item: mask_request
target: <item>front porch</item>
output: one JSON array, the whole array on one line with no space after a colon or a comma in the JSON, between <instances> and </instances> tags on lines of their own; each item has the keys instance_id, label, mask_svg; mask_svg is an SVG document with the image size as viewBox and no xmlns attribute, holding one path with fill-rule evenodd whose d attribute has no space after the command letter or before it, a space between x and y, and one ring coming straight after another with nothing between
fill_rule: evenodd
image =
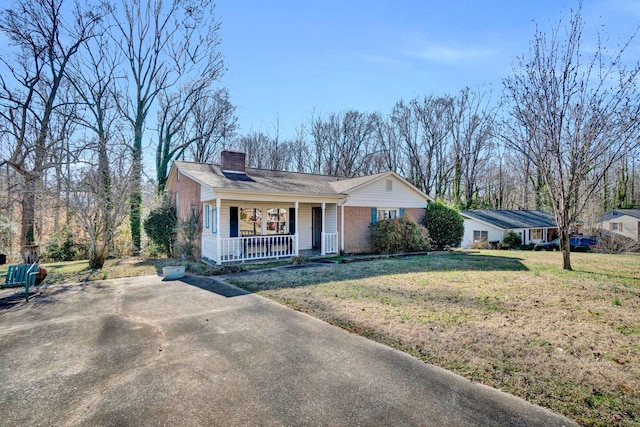
<instances>
[{"instance_id":1,"label":"front porch","mask_svg":"<svg viewBox=\"0 0 640 427\"><path fill-rule=\"evenodd\" d=\"M299 255L308 251L315 251L321 256L339 253L338 212L338 203L320 203L276 201L229 200L218 198L203 203L203 228L201 244L201 256L219 264L230 262L240 262L270 259L277 259Z\"/></svg>"}]
</instances>

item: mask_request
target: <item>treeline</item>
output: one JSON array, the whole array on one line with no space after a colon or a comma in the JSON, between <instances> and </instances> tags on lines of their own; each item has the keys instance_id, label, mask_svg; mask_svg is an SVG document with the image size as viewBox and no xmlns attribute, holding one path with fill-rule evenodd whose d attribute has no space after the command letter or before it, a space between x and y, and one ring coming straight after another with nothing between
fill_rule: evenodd
<instances>
[{"instance_id":1,"label":"treeline","mask_svg":"<svg viewBox=\"0 0 640 427\"><path fill-rule=\"evenodd\" d=\"M464 87L457 95L426 95L409 100L398 100L387 113L352 110L313 116L298 128L295 138L280 138L277 123L271 132L253 132L237 135L219 143L207 158L197 158L185 153L184 160L218 163L220 150L230 148L246 151L248 167L353 177L393 170L430 196L444 201L460 209L542 209L553 210L544 178L533 163L505 143L505 116L489 93ZM640 155L637 149L620 158L606 174L598 192L593 196L591 210L596 213L615 208L628 208L640 205Z\"/></svg>"}]
</instances>

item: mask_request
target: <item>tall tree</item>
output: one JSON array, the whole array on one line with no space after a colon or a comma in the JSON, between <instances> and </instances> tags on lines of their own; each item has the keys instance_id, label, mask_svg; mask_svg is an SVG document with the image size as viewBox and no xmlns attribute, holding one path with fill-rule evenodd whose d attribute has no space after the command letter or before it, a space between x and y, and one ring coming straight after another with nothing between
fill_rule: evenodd
<instances>
[{"instance_id":1,"label":"tall tree","mask_svg":"<svg viewBox=\"0 0 640 427\"><path fill-rule=\"evenodd\" d=\"M490 102L482 92L464 88L452 102L451 125L453 143L452 148L452 155L454 163L453 183L453 192L452 197L454 205L469 208L474 207L474 203L477 196L478 186L478 178L486 164L491 154L493 146L494 114L490 106Z\"/></svg>"},{"instance_id":2,"label":"tall tree","mask_svg":"<svg viewBox=\"0 0 640 427\"><path fill-rule=\"evenodd\" d=\"M640 92L637 87L640 64L624 65L623 56L628 43L613 55L599 42L595 51L586 62L582 42L584 24L580 7L571 15L563 38L560 25L548 35L537 29L531 42L528 57L520 58L513 70L514 75L504 79L505 100L510 110L511 131L505 139L507 145L525 157L535 166L542 177L552 204L558 226L563 254L563 269L571 270L569 243L571 230L591 195L597 192L606 173L615 162L639 144L640 114Z\"/></svg>"},{"instance_id":3,"label":"tall tree","mask_svg":"<svg viewBox=\"0 0 640 427\"><path fill-rule=\"evenodd\" d=\"M101 18L100 9L89 5L82 8L78 2L74 4L69 14L64 14L64 0L18 0L0 14L0 31L4 33L13 49L7 49L0 58L4 69L0 73L0 114L9 124L9 138L7 150L3 149L1 163L7 162L23 179L22 200L21 245L35 244L35 220L36 190L44 172L52 166L53 154L59 149L60 139L51 137L51 124L54 117L66 104L58 102L65 83L67 67L83 42L94 36L94 31Z\"/></svg>"},{"instance_id":4,"label":"tall tree","mask_svg":"<svg viewBox=\"0 0 640 427\"><path fill-rule=\"evenodd\" d=\"M142 171L142 143L148 114L155 105L159 94L198 76L199 80L216 79L222 69L220 54L217 49L219 22L213 17L213 0L125 0L123 13L113 9L112 16L115 24L112 28L112 35L117 46L121 48L127 65L128 78L123 80L124 84L119 101L119 107L126 117L133 131L131 150L132 174L130 202L130 221L134 252L139 252L141 245Z\"/></svg>"},{"instance_id":5,"label":"tall tree","mask_svg":"<svg viewBox=\"0 0 640 427\"><path fill-rule=\"evenodd\" d=\"M315 172L352 177L364 174L369 160L376 151L373 147L372 140L375 135L376 125L378 119L375 114L361 112L352 110L342 113L331 113L327 119L320 117L312 119L311 134L314 144L316 158L314 162L318 168Z\"/></svg>"},{"instance_id":6,"label":"tall tree","mask_svg":"<svg viewBox=\"0 0 640 427\"><path fill-rule=\"evenodd\" d=\"M230 102L228 89L224 88L213 91L208 90L205 96L201 98L201 102L196 103L190 112L185 132L187 138L194 138L193 143L188 147L187 152L190 159L197 162L210 163L218 161L220 153L235 135L237 127L237 118L235 114L235 106Z\"/></svg>"},{"instance_id":7,"label":"tall tree","mask_svg":"<svg viewBox=\"0 0 640 427\"><path fill-rule=\"evenodd\" d=\"M122 122L115 104L115 74L121 58L110 45L109 39L103 33L94 39L83 44L82 60L75 60L70 69L71 81L81 101L82 114L77 117L78 122L93 134L86 148L96 156L85 154L82 159L90 165L82 171L84 179L74 185L74 209L89 238L89 263L92 268L102 268L111 248L115 233L122 219L122 199L127 181L124 177L113 177L113 158L120 168L124 167L122 163L122 144L117 143L118 128ZM114 182L118 182L119 186L114 187Z\"/></svg>"}]
</instances>

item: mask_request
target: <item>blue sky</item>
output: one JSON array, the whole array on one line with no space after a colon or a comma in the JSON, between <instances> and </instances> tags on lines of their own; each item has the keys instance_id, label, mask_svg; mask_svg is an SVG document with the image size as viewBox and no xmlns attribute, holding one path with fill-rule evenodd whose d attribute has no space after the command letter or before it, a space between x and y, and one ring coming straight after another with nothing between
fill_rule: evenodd
<instances>
[{"instance_id":1,"label":"blue sky","mask_svg":"<svg viewBox=\"0 0 640 427\"><path fill-rule=\"evenodd\" d=\"M304 1L217 0L216 12L221 22L222 51L228 70L220 83L230 89L231 100L236 106L242 134L251 130L274 134L276 119L280 121L280 137L293 138L297 126L308 122L313 113L324 114L355 109L368 112L389 112L396 101L429 94L455 93L466 86L487 88L497 98L501 90L501 79L511 72L516 56L526 53L536 25L546 31L557 25L559 19L568 19L570 9L577 6L577 1L549 0L526 1L482 0L441 1L395 0L350 1L346 0ZM595 42L595 33L602 28L609 36L608 46L614 47L631 35L640 23L640 0L586 0L583 5L587 42ZM640 58L637 39L628 54L634 61Z\"/></svg>"}]
</instances>

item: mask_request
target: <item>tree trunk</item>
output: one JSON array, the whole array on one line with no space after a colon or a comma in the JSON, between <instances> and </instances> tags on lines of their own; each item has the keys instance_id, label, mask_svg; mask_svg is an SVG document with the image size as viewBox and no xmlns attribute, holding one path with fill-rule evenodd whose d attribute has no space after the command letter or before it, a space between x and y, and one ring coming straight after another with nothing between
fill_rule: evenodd
<instances>
[{"instance_id":1,"label":"tree trunk","mask_svg":"<svg viewBox=\"0 0 640 427\"><path fill-rule=\"evenodd\" d=\"M562 252L563 258L563 269L571 271L572 270L570 258L570 231L568 226L563 224L558 227L560 242L560 247Z\"/></svg>"},{"instance_id":2,"label":"tree trunk","mask_svg":"<svg viewBox=\"0 0 640 427\"><path fill-rule=\"evenodd\" d=\"M102 246L98 247L94 247L90 255L89 264L91 268L96 269L101 269L104 265L106 258L107 258L108 250L107 246Z\"/></svg>"},{"instance_id":3,"label":"tree trunk","mask_svg":"<svg viewBox=\"0 0 640 427\"><path fill-rule=\"evenodd\" d=\"M142 199L142 135L143 121L141 120L136 123L134 143L132 150L131 184L130 207L130 219L131 233L133 248L133 255L139 255L141 248L141 221Z\"/></svg>"},{"instance_id":4,"label":"tree trunk","mask_svg":"<svg viewBox=\"0 0 640 427\"><path fill-rule=\"evenodd\" d=\"M21 203L22 207L21 232L21 246L35 245L35 195L37 179L32 175L25 175L24 191Z\"/></svg>"}]
</instances>

